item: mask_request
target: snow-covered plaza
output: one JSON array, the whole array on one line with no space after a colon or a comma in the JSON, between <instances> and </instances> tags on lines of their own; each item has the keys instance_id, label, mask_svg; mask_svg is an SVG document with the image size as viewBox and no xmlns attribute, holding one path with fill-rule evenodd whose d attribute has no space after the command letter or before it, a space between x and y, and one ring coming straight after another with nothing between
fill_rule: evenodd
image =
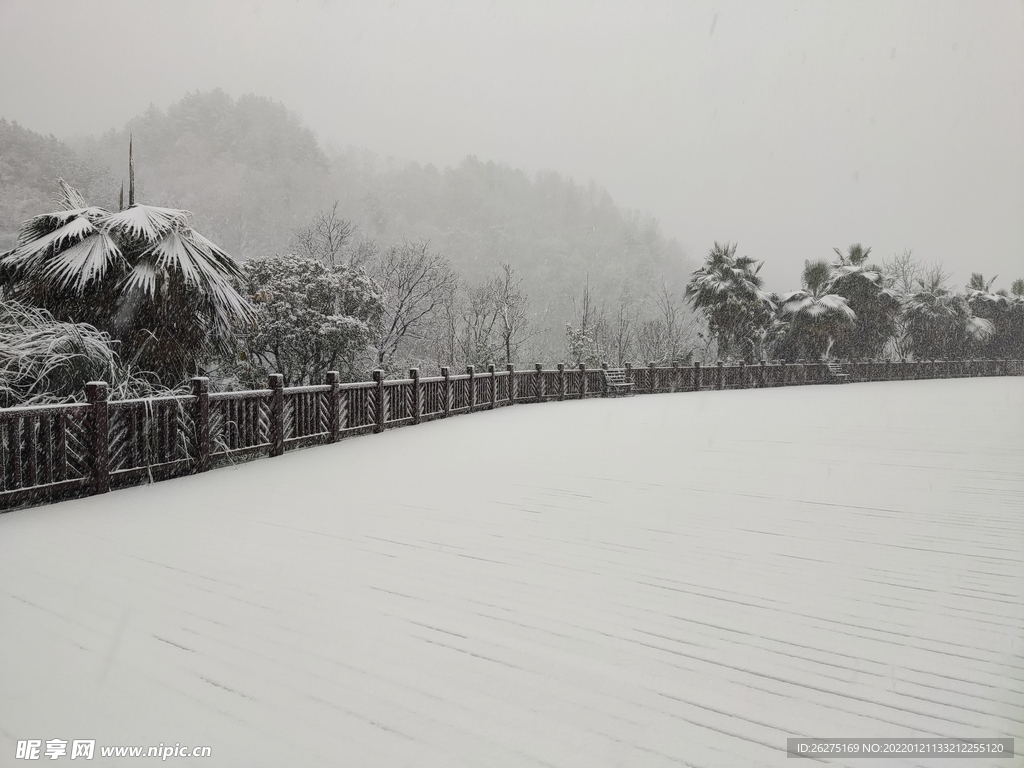
<instances>
[{"instance_id":1,"label":"snow-covered plaza","mask_svg":"<svg viewBox=\"0 0 1024 768\"><path fill-rule=\"evenodd\" d=\"M1024 751L1024 378L990 378L672 394L514 406L372 435L145 487L0 515L0 765L12 765L19 740L96 740L95 765L131 765L135 759L100 757L100 745L205 745L211 758L166 760L213 766L787 766L786 737L1014 737ZM830 760L839 765L948 765L948 760ZM1023 765L1017 759L967 761L962 765Z\"/></svg>"}]
</instances>

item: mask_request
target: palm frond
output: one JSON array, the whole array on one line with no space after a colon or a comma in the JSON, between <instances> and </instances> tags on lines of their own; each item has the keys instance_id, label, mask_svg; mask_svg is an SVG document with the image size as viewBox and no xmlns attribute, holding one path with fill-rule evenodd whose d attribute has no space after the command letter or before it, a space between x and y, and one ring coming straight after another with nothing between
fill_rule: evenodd
<instances>
[{"instance_id":1,"label":"palm frond","mask_svg":"<svg viewBox=\"0 0 1024 768\"><path fill-rule=\"evenodd\" d=\"M832 281L834 283L841 279L848 277L855 277L866 280L877 285L881 282L881 275L878 271L869 269L856 265L842 265L833 268Z\"/></svg>"},{"instance_id":2,"label":"palm frond","mask_svg":"<svg viewBox=\"0 0 1024 768\"><path fill-rule=\"evenodd\" d=\"M231 339L236 323L249 324L255 319L255 310L237 291L230 278L239 272L237 265L230 256L201 235L191 230L172 230L146 251L126 279L124 285L125 289L142 291L152 297L160 285L168 285L167 279L177 275L198 292L197 299L202 305L212 321L211 331L218 341Z\"/></svg>"},{"instance_id":3,"label":"palm frond","mask_svg":"<svg viewBox=\"0 0 1024 768\"><path fill-rule=\"evenodd\" d=\"M795 315L799 314L808 306L813 303L813 298L805 291L799 291L783 295L780 299L782 300L781 312L786 315Z\"/></svg>"},{"instance_id":4,"label":"palm frond","mask_svg":"<svg viewBox=\"0 0 1024 768\"><path fill-rule=\"evenodd\" d=\"M131 238L154 243L167 233L178 227L188 227L191 214L181 210L142 205L134 205L122 211L108 216L105 223L108 228L122 233Z\"/></svg>"},{"instance_id":5,"label":"palm frond","mask_svg":"<svg viewBox=\"0 0 1024 768\"><path fill-rule=\"evenodd\" d=\"M153 296L156 292L159 271L153 263L147 261L135 264L124 280L123 288L128 291L140 291L148 296Z\"/></svg>"},{"instance_id":6,"label":"palm frond","mask_svg":"<svg viewBox=\"0 0 1024 768\"><path fill-rule=\"evenodd\" d=\"M981 342L985 341L995 334L995 325L989 320L971 315L965 322L965 331L976 341Z\"/></svg>"},{"instance_id":7,"label":"palm frond","mask_svg":"<svg viewBox=\"0 0 1024 768\"><path fill-rule=\"evenodd\" d=\"M836 294L829 294L818 299L818 304L822 309L822 314L834 314L844 316L850 320L855 320L856 316L855 312L848 304L846 298Z\"/></svg>"},{"instance_id":8,"label":"palm frond","mask_svg":"<svg viewBox=\"0 0 1024 768\"><path fill-rule=\"evenodd\" d=\"M60 192L60 203L65 210L73 210L86 208L87 204L82 194L76 189L63 180L63 178L58 177L58 184Z\"/></svg>"},{"instance_id":9,"label":"palm frond","mask_svg":"<svg viewBox=\"0 0 1024 768\"><path fill-rule=\"evenodd\" d=\"M83 239L97 232L95 225L85 216L77 216L68 219L61 225L42 236L27 242L14 249L9 255L8 260L11 266L19 266L46 256L49 252L77 243Z\"/></svg>"},{"instance_id":10,"label":"palm frond","mask_svg":"<svg viewBox=\"0 0 1024 768\"><path fill-rule=\"evenodd\" d=\"M94 207L86 207L77 209L48 213L33 217L23 222L19 228L18 241L19 246L30 244L36 240L47 236L78 218L82 218L95 224L108 213L102 209Z\"/></svg>"},{"instance_id":11,"label":"palm frond","mask_svg":"<svg viewBox=\"0 0 1024 768\"><path fill-rule=\"evenodd\" d=\"M851 321L856 319L856 314L848 304L845 298L836 294L829 294L822 296L817 296L809 291L804 290L789 293L780 297L783 314L796 316L800 315L814 319L829 316L843 317Z\"/></svg>"},{"instance_id":12,"label":"palm frond","mask_svg":"<svg viewBox=\"0 0 1024 768\"><path fill-rule=\"evenodd\" d=\"M239 280L242 276L242 272L237 262L231 256L195 230L190 229L187 234L187 238L208 253L208 262L218 268L219 274L226 275L231 278Z\"/></svg>"},{"instance_id":13,"label":"palm frond","mask_svg":"<svg viewBox=\"0 0 1024 768\"><path fill-rule=\"evenodd\" d=\"M102 279L113 266L124 264L123 255L114 240L104 232L97 232L50 258L41 268L39 272L40 278L64 287L72 288L80 293L84 291L92 281Z\"/></svg>"}]
</instances>

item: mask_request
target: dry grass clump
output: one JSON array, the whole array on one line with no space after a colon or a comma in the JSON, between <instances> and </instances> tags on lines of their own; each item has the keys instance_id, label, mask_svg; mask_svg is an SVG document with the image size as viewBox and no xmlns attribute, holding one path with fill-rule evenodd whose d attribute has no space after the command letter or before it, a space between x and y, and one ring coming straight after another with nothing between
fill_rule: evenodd
<instances>
[{"instance_id":1,"label":"dry grass clump","mask_svg":"<svg viewBox=\"0 0 1024 768\"><path fill-rule=\"evenodd\" d=\"M85 400L84 387L88 381L104 380L110 385L110 398L115 399L172 393L169 389L157 383L155 379L121 360L109 335L88 324L57 321L48 311L3 299L0 303L0 407Z\"/></svg>"}]
</instances>

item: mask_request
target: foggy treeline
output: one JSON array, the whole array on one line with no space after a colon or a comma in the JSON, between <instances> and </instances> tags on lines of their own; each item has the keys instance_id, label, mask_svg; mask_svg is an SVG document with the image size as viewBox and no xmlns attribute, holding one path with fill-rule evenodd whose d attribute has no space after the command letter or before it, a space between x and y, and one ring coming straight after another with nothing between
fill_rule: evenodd
<instances>
[{"instance_id":1,"label":"foggy treeline","mask_svg":"<svg viewBox=\"0 0 1024 768\"><path fill-rule=\"evenodd\" d=\"M446 169L375 156L361 149L324 147L300 118L272 100L250 95L234 99L221 91L189 94L165 111L152 107L120 128L101 135L60 140L35 134L5 120L0 125L0 252L14 246L20 222L52 208L58 175L80 190L89 203L114 210L126 172L129 137L133 143L139 201L193 212L195 229L242 262L289 254L313 256L330 266L358 266L383 282L385 320L395 324L395 286L397 257L433 259L431 306L400 339L382 338L366 361L349 360L353 377L375 364L396 372L404 367L547 361L584 362L681 359L696 345L692 312L683 309L683 292L690 265L678 244L662 235L655 219L621 208L596 184L581 185L554 172L527 173L473 157ZM317 227L327 237L328 242L316 242Z\"/></svg>"}]
</instances>

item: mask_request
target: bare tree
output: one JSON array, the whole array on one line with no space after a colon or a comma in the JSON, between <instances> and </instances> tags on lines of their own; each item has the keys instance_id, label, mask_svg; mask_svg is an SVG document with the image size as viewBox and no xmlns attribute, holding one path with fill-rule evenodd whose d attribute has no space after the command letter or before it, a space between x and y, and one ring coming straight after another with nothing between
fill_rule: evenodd
<instances>
[{"instance_id":1,"label":"bare tree","mask_svg":"<svg viewBox=\"0 0 1024 768\"><path fill-rule=\"evenodd\" d=\"M918 282L923 276L923 268L919 261L913 257L913 249L905 249L903 253L894 255L892 259L888 259L883 262L883 272L888 287L892 288L904 294L910 294L916 290Z\"/></svg>"},{"instance_id":2,"label":"bare tree","mask_svg":"<svg viewBox=\"0 0 1024 768\"><path fill-rule=\"evenodd\" d=\"M372 269L372 273L384 296L385 314L380 336L376 342L376 363L386 369L403 345L424 339L426 329L450 302L457 287L457 277L447 259L439 253L431 249L427 240L387 248Z\"/></svg>"},{"instance_id":3,"label":"bare tree","mask_svg":"<svg viewBox=\"0 0 1024 768\"><path fill-rule=\"evenodd\" d=\"M665 351L670 345L665 324L658 319L646 319L639 326L637 334L637 349L642 362L662 362L667 355Z\"/></svg>"},{"instance_id":4,"label":"bare tree","mask_svg":"<svg viewBox=\"0 0 1024 768\"><path fill-rule=\"evenodd\" d=\"M352 268L365 269L379 258L380 252L380 247L374 239L362 237L353 245L349 245L346 249L345 255L347 259L347 265Z\"/></svg>"},{"instance_id":5,"label":"bare tree","mask_svg":"<svg viewBox=\"0 0 1024 768\"><path fill-rule=\"evenodd\" d=\"M641 302L634 297L629 291L624 290L620 295L614 315L607 324L608 340L607 347L614 357L618 367L622 367L631 357L634 351L638 328L641 322L640 318L642 309Z\"/></svg>"},{"instance_id":6,"label":"bare tree","mask_svg":"<svg viewBox=\"0 0 1024 768\"><path fill-rule=\"evenodd\" d=\"M654 300L661 320L664 324L668 343L667 354L667 362L681 361L690 357L699 345L697 333L698 319L696 315L686 310L684 297L673 294L664 283Z\"/></svg>"},{"instance_id":7,"label":"bare tree","mask_svg":"<svg viewBox=\"0 0 1024 768\"><path fill-rule=\"evenodd\" d=\"M686 310L683 298L672 293L664 283L652 298L656 315L642 323L637 334L637 345L644 362L668 363L688 360L701 345L701 341L698 331L699 317Z\"/></svg>"},{"instance_id":8,"label":"bare tree","mask_svg":"<svg viewBox=\"0 0 1024 768\"><path fill-rule=\"evenodd\" d=\"M355 226L349 221L341 218L338 212L339 203L335 202L331 209L318 212L309 225L295 230L293 236L293 246L298 254L318 259L327 266L334 267L350 262L345 253L346 248L355 231Z\"/></svg>"},{"instance_id":9,"label":"bare tree","mask_svg":"<svg viewBox=\"0 0 1024 768\"><path fill-rule=\"evenodd\" d=\"M492 300L499 318L499 332L505 363L509 364L515 362L522 344L534 335L528 332L529 318L529 300L522 287L522 281L508 262L501 264L501 273L492 282Z\"/></svg>"},{"instance_id":10,"label":"bare tree","mask_svg":"<svg viewBox=\"0 0 1024 768\"><path fill-rule=\"evenodd\" d=\"M435 368L457 364L461 359L461 337L463 310L463 301L457 290L453 290L442 302L428 321L424 334L428 341L423 357L428 358Z\"/></svg>"},{"instance_id":11,"label":"bare tree","mask_svg":"<svg viewBox=\"0 0 1024 768\"><path fill-rule=\"evenodd\" d=\"M463 307L460 340L460 350L465 364L481 365L493 362L500 349L501 343L499 335L500 311L496 301L496 280L492 279L480 285L467 290Z\"/></svg>"},{"instance_id":12,"label":"bare tree","mask_svg":"<svg viewBox=\"0 0 1024 768\"><path fill-rule=\"evenodd\" d=\"M605 324L603 309L599 307L589 285L589 274L580 300L573 299L574 323L567 323L566 328L567 351L574 364L596 365L603 362L604 352L602 341L604 336Z\"/></svg>"}]
</instances>

